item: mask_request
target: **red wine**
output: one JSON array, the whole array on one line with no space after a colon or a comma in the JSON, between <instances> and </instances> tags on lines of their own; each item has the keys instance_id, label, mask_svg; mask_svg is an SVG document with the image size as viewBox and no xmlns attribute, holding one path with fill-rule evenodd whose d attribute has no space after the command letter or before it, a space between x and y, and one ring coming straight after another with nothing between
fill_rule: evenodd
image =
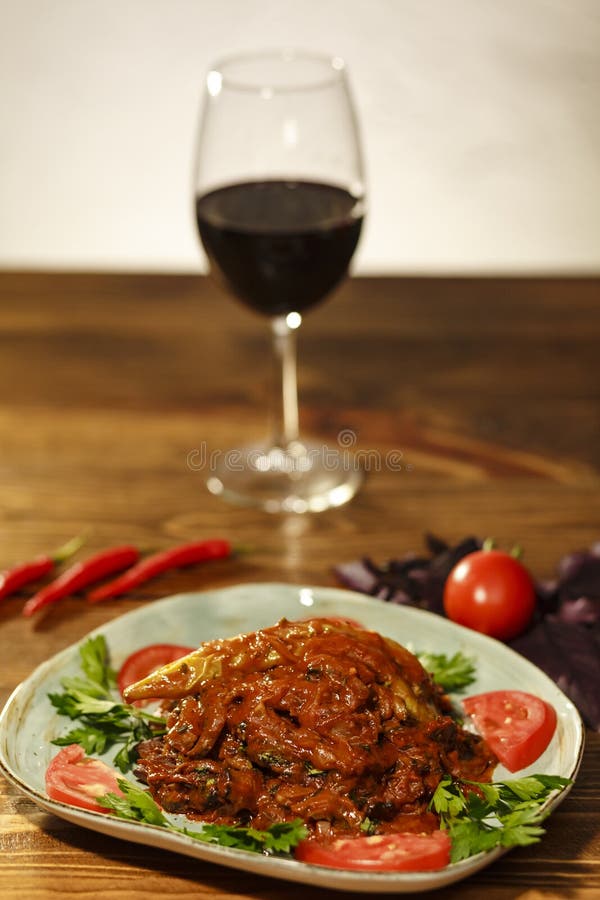
<instances>
[{"instance_id":1,"label":"red wine","mask_svg":"<svg viewBox=\"0 0 600 900\"><path fill-rule=\"evenodd\" d=\"M284 315L292 311L301 312L324 298L345 275L360 235L362 220L360 202L345 189L321 183L280 181L237 183L196 198L196 211L199 233L213 270L224 279L229 290L253 309L269 316Z\"/></svg>"}]
</instances>

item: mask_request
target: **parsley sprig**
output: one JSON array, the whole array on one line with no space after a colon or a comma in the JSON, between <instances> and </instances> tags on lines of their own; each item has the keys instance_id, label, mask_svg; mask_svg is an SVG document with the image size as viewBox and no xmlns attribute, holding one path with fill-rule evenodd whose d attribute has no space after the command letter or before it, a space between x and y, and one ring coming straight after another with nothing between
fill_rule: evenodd
<instances>
[{"instance_id":1,"label":"parsley sprig","mask_svg":"<svg viewBox=\"0 0 600 900\"><path fill-rule=\"evenodd\" d=\"M440 817L441 828L447 829L452 842L451 861L455 862L498 846L507 847L528 845L539 841L544 832L541 824L550 811L544 806L552 792L564 789L571 780L558 776L537 774L517 779L487 784L467 781L460 784L449 777L442 779L433 795L430 806Z\"/></svg>"},{"instance_id":2,"label":"parsley sprig","mask_svg":"<svg viewBox=\"0 0 600 900\"><path fill-rule=\"evenodd\" d=\"M434 681L438 684L448 693L453 692L458 693L463 692L465 688L474 682L476 672L474 659L457 650L453 655L429 653L425 652L417 653L418 658L422 665L430 674Z\"/></svg>"},{"instance_id":3,"label":"parsley sprig","mask_svg":"<svg viewBox=\"0 0 600 900\"><path fill-rule=\"evenodd\" d=\"M124 773L132 767L136 758L136 746L140 741L165 733L165 719L149 713L139 707L122 703L116 689L116 672L110 667L105 637L99 635L87 640L80 648L80 662L82 674L62 679L61 684L65 692L48 695L51 702L60 714L78 722L78 726L51 742L56 745L63 746L76 743L82 746L88 754L101 754L115 745L121 745L113 763Z\"/></svg>"},{"instance_id":4,"label":"parsley sprig","mask_svg":"<svg viewBox=\"0 0 600 900\"><path fill-rule=\"evenodd\" d=\"M248 827L210 824L203 824L200 831L179 827L168 820L149 793L124 779L118 779L118 785L125 796L109 793L98 799L99 804L114 813L117 817L164 827L171 831L205 843L211 843L270 855L289 854L308 833L306 828L299 818L289 822L275 823L265 830L260 830Z\"/></svg>"}]
</instances>

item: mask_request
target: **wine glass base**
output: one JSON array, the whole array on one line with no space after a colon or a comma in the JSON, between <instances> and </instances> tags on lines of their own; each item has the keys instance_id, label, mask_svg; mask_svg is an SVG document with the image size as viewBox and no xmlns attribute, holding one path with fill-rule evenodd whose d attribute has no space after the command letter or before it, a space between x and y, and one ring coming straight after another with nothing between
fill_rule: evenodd
<instances>
[{"instance_id":1,"label":"wine glass base","mask_svg":"<svg viewBox=\"0 0 600 900\"><path fill-rule=\"evenodd\" d=\"M295 513L318 512L345 504L355 495L363 480L363 474L351 453L324 446L295 442L285 449L256 445L229 452L212 471L206 483L209 491L234 504L258 508L274 513Z\"/></svg>"}]
</instances>

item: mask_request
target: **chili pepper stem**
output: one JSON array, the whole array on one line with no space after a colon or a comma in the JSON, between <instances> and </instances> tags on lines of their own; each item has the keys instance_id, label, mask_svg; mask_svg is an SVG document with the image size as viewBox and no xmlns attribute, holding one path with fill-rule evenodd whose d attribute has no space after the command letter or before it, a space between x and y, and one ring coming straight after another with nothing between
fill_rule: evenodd
<instances>
[{"instance_id":1,"label":"chili pepper stem","mask_svg":"<svg viewBox=\"0 0 600 900\"><path fill-rule=\"evenodd\" d=\"M86 535L81 535L73 538L58 548L54 553L50 554L50 557L56 565L64 562L76 553L83 545L86 539Z\"/></svg>"},{"instance_id":2,"label":"chili pepper stem","mask_svg":"<svg viewBox=\"0 0 600 900\"><path fill-rule=\"evenodd\" d=\"M235 556L244 556L255 552L256 548L251 545L240 545L236 544L231 546L231 554Z\"/></svg>"}]
</instances>

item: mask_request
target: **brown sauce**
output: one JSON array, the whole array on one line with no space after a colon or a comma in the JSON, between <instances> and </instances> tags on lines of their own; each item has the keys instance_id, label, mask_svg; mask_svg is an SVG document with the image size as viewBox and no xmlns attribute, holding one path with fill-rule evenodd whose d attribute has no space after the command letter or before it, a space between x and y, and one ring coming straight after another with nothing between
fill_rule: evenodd
<instances>
[{"instance_id":1,"label":"brown sauce","mask_svg":"<svg viewBox=\"0 0 600 900\"><path fill-rule=\"evenodd\" d=\"M482 739L462 729L450 714L450 706L412 653L393 641L338 620L314 619L303 622L287 622L244 636L203 645L207 653L218 651L220 673L194 686L194 693L171 701L166 735L140 744L136 775L146 782L154 798L165 810L205 821L266 828L273 823L301 818L312 832L326 836L434 830L439 823L427 808L437 785L446 774L470 780L489 781L497 760Z\"/></svg>"}]
</instances>

